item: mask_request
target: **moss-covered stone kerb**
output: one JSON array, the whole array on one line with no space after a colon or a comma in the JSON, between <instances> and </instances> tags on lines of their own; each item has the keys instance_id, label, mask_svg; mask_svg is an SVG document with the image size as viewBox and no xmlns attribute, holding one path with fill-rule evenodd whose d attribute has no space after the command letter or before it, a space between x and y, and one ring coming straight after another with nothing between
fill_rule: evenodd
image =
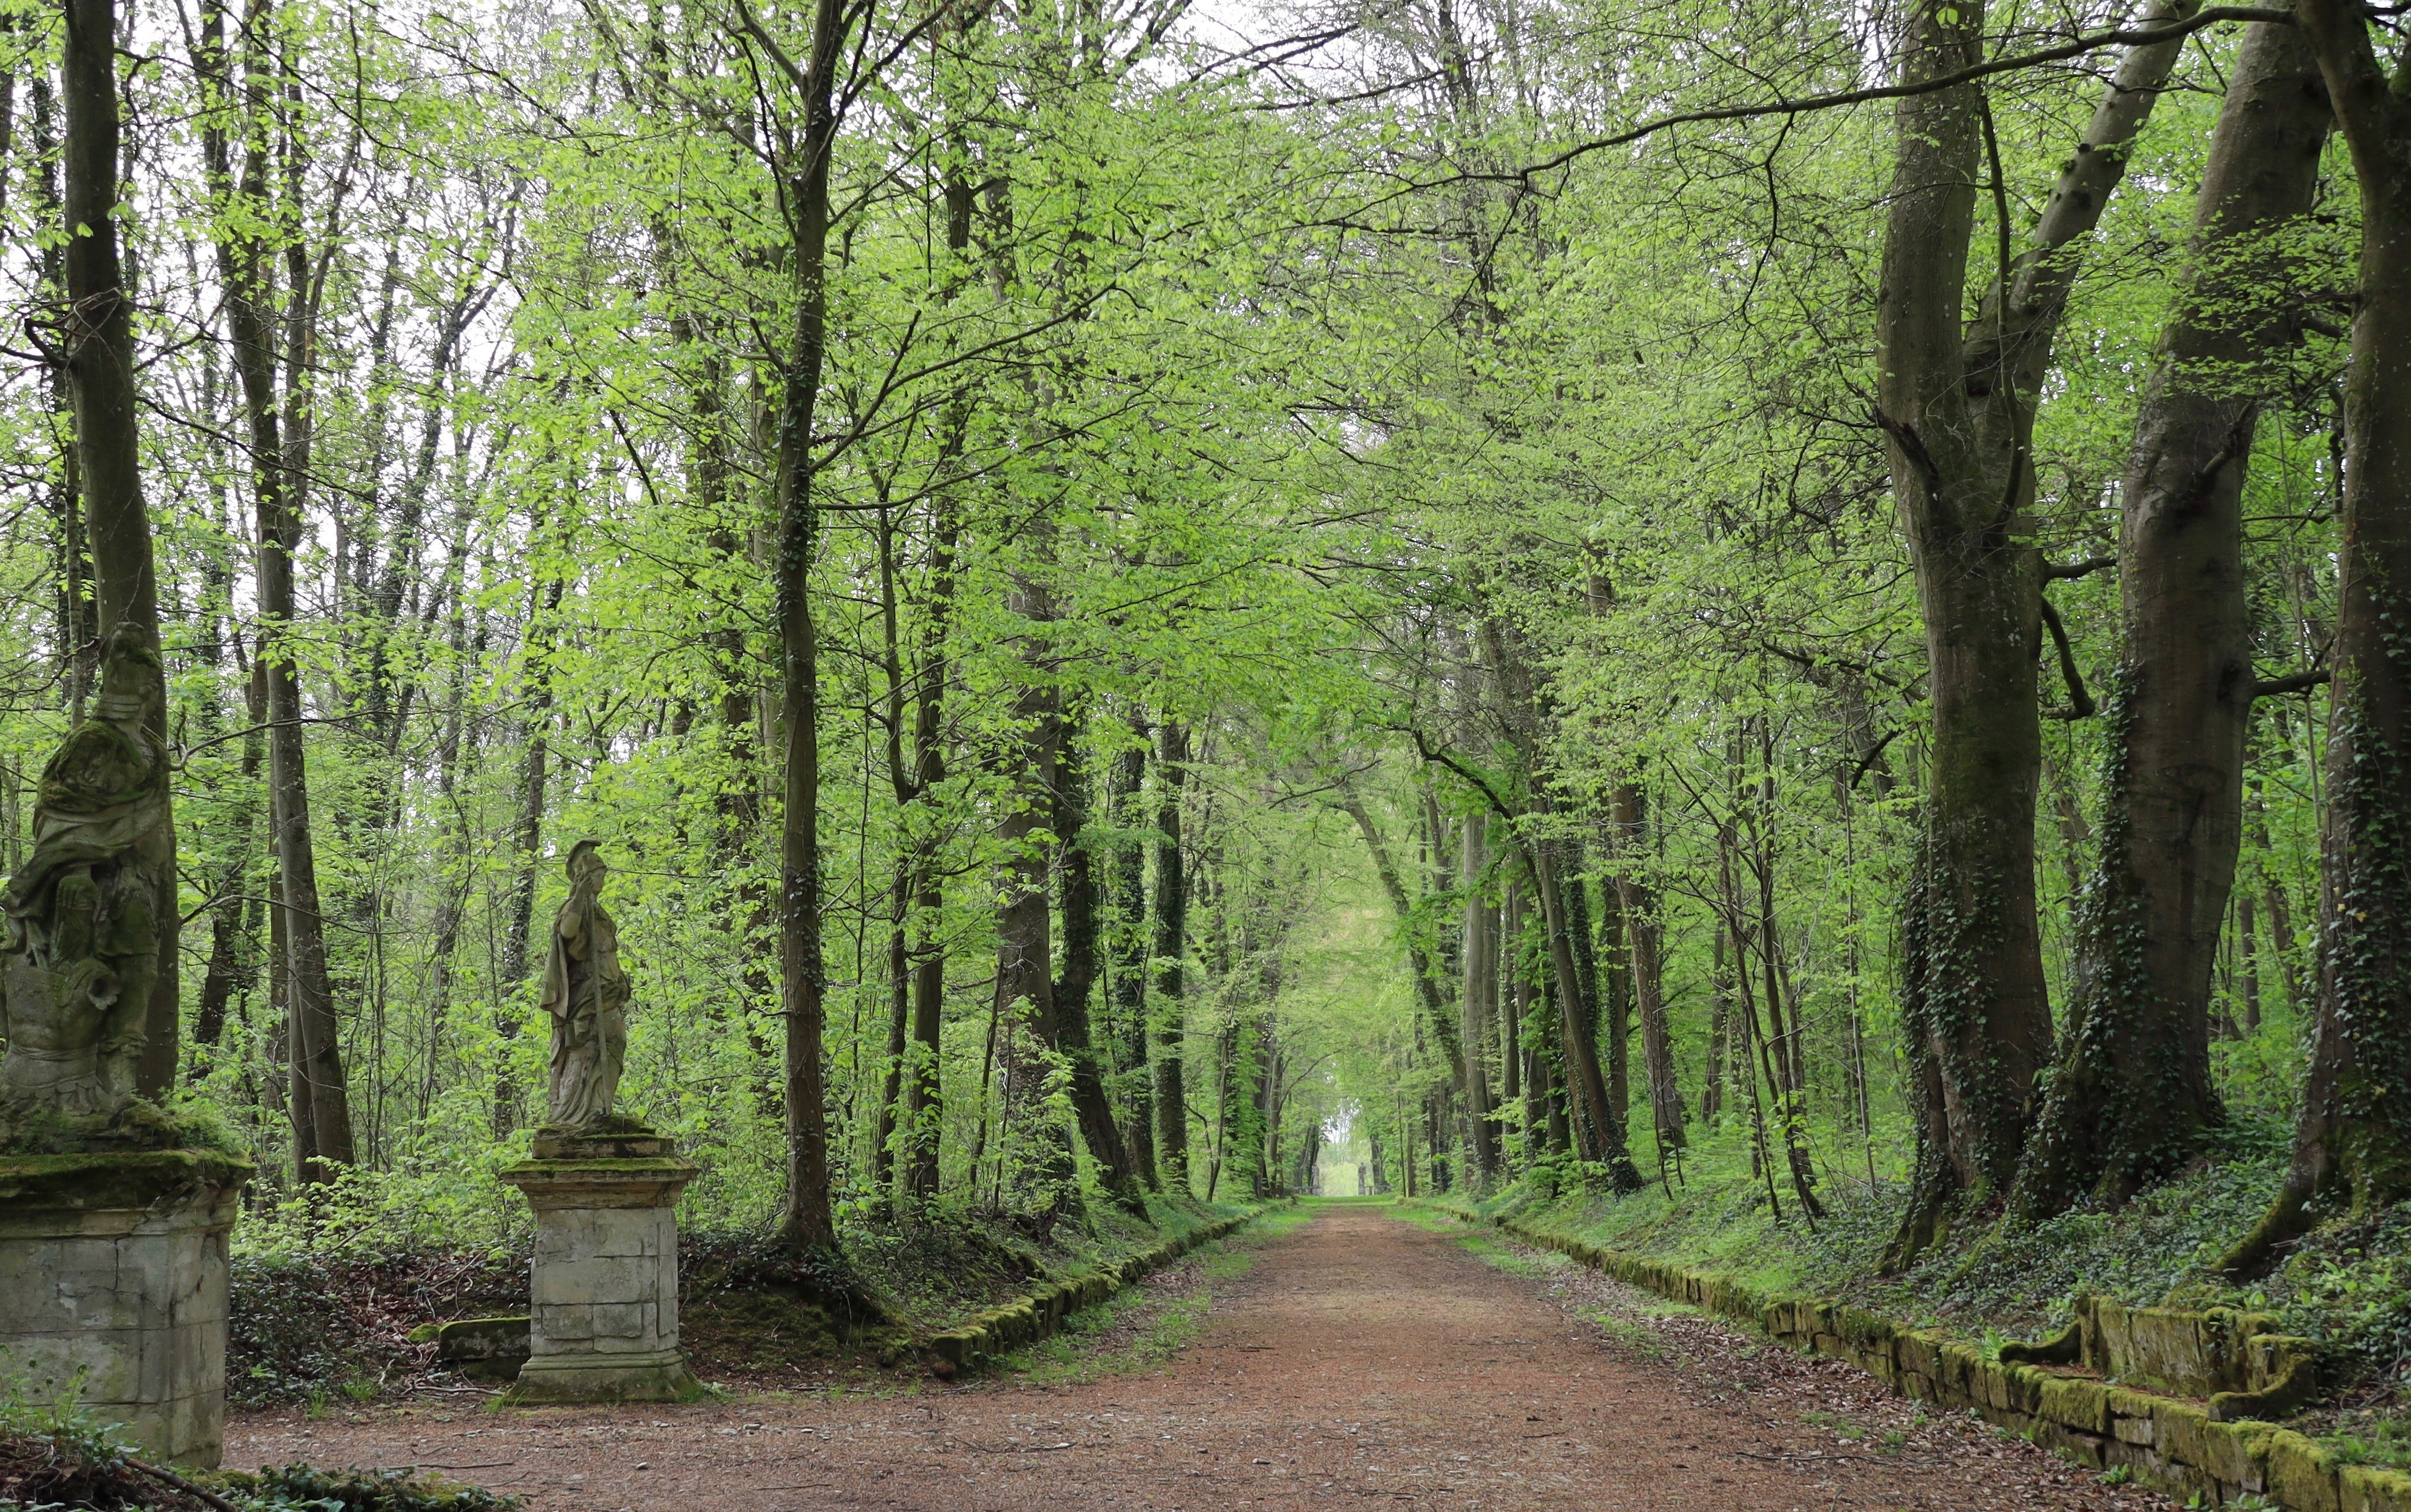
<instances>
[{"instance_id":1,"label":"moss-covered stone kerb","mask_svg":"<svg viewBox=\"0 0 2411 1512\"><path fill-rule=\"evenodd\" d=\"M1224 1236L1249 1221L1256 1214L1245 1214L1217 1221L1110 1266L1043 1286L1031 1294L985 1311L952 1329L932 1335L923 1341L933 1374L948 1378L1006 1351L1052 1335L1071 1315L1102 1302L1120 1289L1200 1245Z\"/></svg>"},{"instance_id":2,"label":"moss-covered stone kerb","mask_svg":"<svg viewBox=\"0 0 2411 1512\"><path fill-rule=\"evenodd\" d=\"M2279 1334L2268 1315L2128 1307L2088 1297L2071 1331L2037 1344L2005 1345L1998 1360L1936 1331L1918 1330L1833 1300L1765 1293L1734 1277L1690 1271L1656 1258L1611 1250L1501 1216L1489 1220L1525 1242L1563 1254L1621 1280L1752 1326L1794 1347L1847 1361L1920 1401L1972 1411L2096 1471L2125 1466L2134 1478L2182 1499L2197 1497L2219 1506L2248 1492L2294 1512L2411 1512L2411 1474L2338 1462L2309 1437L2249 1417L2249 1410L2290 1411L2312 1394L2310 1342ZM1474 1215L1452 1205L1431 1204L1460 1218Z\"/></svg>"}]
</instances>

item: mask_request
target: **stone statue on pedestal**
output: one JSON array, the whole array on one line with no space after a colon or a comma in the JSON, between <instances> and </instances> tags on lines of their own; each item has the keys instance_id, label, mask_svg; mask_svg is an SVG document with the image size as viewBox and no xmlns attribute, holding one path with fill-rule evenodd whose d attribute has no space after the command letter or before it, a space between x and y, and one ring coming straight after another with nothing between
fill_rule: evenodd
<instances>
[{"instance_id":1,"label":"stone statue on pedestal","mask_svg":"<svg viewBox=\"0 0 2411 1512\"><path fill-rule=\"evenodd\" d=\"M34 852L0 894L7 934L0 941L0 1027L8 1046L0 1062L0 1125L44 1112L103 1127L131 1099L156 967L158 895L164 867L172 865L173 843L168 807L168 761L143 727L143 687L157 676L156 654L131 629L122 628L107 643L93 715L77 725L42 771L34 815Z\"/></svg>"},{"instance_id":2,"label":"stone statue on pedestal","mask_svg":"<svg viewBox=\"0 0 2411 1512\"><path fill-rule=\"evenodd\" d=\"M701 1168L676 1156L673 1140L613 1112L624 1060L629 981L619 961L616 926L598 900L607 871L592 839L575 845L566 862L572 891L554 920L541 1003L552 1025L548 1121L533 1133L531 1157L496 1173L527 1195L536 1221L527 1354L509 1394L515 1402L691 1400L702 1391L688 1369L679 1344L677 1201Z\"/></svg>"},{"instance_id":3,"label":"stone statue on pedestal","mask_svg":"<svg viewBox=\"0 0 2411 1512\"><path fill-rule=\"evenodd\" d=\"M553 924L541 1004L552 1024L548 1128L568 1135L618 1132L624 1126L613 1117L613 1106L624 1062L629 981L619 962L616 925L598 899L607 870L591 838L575 845L566 863L572 888Z\"/></svg>"}]
</instances>

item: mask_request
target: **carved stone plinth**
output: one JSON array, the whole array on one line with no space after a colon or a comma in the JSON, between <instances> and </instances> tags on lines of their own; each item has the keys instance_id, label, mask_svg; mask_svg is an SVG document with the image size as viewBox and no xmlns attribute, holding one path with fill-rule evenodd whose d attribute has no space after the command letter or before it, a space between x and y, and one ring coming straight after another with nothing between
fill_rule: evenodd
<instances>
[{"instance_id":1,"label":"carved stone plinth","mask_svg":"<svg viewBox=\"0 0 2411 1512\"><path fill-rule=\"evenodd\" d=\"M175 1151L0 1157L0 1374L40 1403L74 1394L104 1422L118 1422L143 1454L187 1466L215 1467L220 1459L224 1413L228 1290L227 1243L241 1188L254 1171L249 1163L215 1152Z\"/></svg>"},{"instance_id":2,"label":"carved stone plinth","mask_svg":"<svg viewBox=\"0 0 2411 1512\"><path fill-rule=\"evenodd\" d=\"M506 1168L498 1175L526 1194L538 1220L532 1279L530 1353L509 1395L517 1403L690 1400L704 1390L688 1371L679 1342L676 1200L700 1168L675 1156L670 1141L652 1135L620 1135L586 1140L539 1133L535 1158Z\"/></svg>"}]
</instances>

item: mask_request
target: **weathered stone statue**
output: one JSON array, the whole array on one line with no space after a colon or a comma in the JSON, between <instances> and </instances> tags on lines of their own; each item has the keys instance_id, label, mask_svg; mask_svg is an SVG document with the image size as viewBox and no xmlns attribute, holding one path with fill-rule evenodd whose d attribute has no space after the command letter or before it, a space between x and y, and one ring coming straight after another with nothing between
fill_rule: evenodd
<instances>
[{"instance_id":1,"label":"weathered stone statue","mask_svg":"<svg viewBox=\"0 0 2411 1512\"><path fill-rule=\"evenodd\" d=\"M572 890L554 921L541 1001L552 1023L548 1118L532 1138L532 1158L502 1169L498 1177L526 1194L536 1219L526 1355L510 1392L519 1402L687 1400L700 1392L679 1345L676 1203L701 1168L676 1156L673 1140L613 1112L624 1059L629 981L620 964L615 925L598 900L607 871L592 840L574 846L566 864Z\"/></svg>"},{"instance_id":2,"label":"weathered stone statue","mask_svg":"<svg viewBox=\"0 0 2411 1512\"><path fill-rule=\"evenodd\" d=\"M173 865L166 754L143 729L143 685L157 676L156 656L132 631L121 629L107 644L94 712L73 730L41 773L34 821L34 850L0 896L7 938L0 944L0 1028L8 1043L0 1064L0 1125L44 1112L104 1126L132 1097L156 964L158 895L163 866Z\"/></svg>"},{"instance_id":3,"label":"weathered stone statue","mask_svg":"<svg viewBox=\"0 0 2411 1512\"><path fill-rule=\"evenodd\" d=\"M121 627L104 648L99 698L42 770L31 855L0 894L0 1375L39 1402L72 1394L105 1421L120 1422L141 1452L164 1461L213 1467L220 1457L228 1293L227 1241L251 1164L207 1141L183 1148L190 1128L134 1093L158 952L160 890L174 867L167 754L145 730L146 685L156 686L157 656L139 633Z\"/></svg>"},{"instance_id":4,"label":"weathered stone statue","mask_svg":"<svg viewBox=\"0 0 2411 1512\"><path fill-rule=\"evenodd\" d=\"M613 1131L613 1104L624 1064L629 981L620 964L615 924L599 901L599 892L608 872L591 838L575 845L566 863L572 891L555 918L541 1004L552 1022L548 1127L566 1134Z\"/></svg>"}]
</instances>

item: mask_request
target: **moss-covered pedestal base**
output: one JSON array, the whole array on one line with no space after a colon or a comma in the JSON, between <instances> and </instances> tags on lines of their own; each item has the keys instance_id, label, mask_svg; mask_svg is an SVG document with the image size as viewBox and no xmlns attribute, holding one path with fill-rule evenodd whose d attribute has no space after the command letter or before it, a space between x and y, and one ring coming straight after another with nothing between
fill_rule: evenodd
<instances>
[{"instance_id":1,"label":"moss-covered pedestal base","mask_svg":"<svg viewBox=\"0 0 2411 1512\"><path fill-rule=\"evenodd\" d=\"M540 1132L537 1158L506 1168L498 1175L526 1194L538 1220L532 1279L530 1354L507 1397L517 1403L687 1400L704 1392L686 1367L679 1341L676 1200L700 1168L676 1156L669 1141L657 1136L620 1134L590 1141Z\"/></svg>"},{"instance_id":2,"label":"moss-covered pedestal base","mask_svg":"<svg viewBox=\"0 0 2411 1512\"><path fill-rule=\"evenodd\" d=\"M227 1240L250 1164L215 1152L173 1150L133 1153L0 1156L0 1379L42 1403L74 1394L103 1421L120 1423L143 1454L187 1466L214 1467L220 1460L223 1429L228 1289Z\"/></svg>"}]
</instances>

